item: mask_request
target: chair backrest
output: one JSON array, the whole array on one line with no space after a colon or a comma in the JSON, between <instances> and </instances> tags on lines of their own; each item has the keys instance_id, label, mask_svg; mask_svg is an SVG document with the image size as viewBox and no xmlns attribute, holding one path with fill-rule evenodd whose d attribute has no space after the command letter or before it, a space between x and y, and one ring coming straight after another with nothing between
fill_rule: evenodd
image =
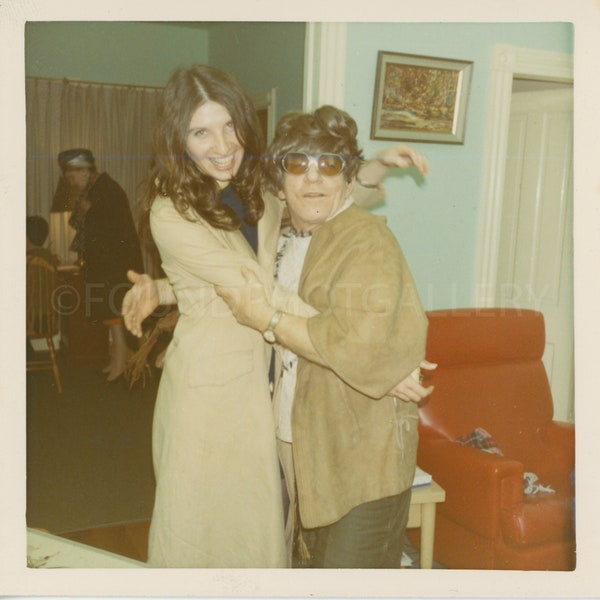
<instances>
[{"instance_id":1,"label":"chair backrest","mask_svg":"<svg viewBox=\"0 0 600 600\"><path fill-rule=\"evenodd\" d=\"M58 330L56 309L54 305L55 301L54 297L57 284L56 267L40 256L27 256L26 273L26 324L27 338L44 338L53 336Z\"/></svg>"},{"instance_id":2,"label":"chair backrest","mask_svg":"<svg viewBox=\"0 0 600 600\"><path fill-rule=\"evenodd\" d=\"M495 308L491 309L459 309L429 312L427 359L440 365L429 379L436 387L430 399L420 410L420 428L423 435L438 435L454 441L480 427L489 432L507 456L516 456L525 451L529 442L553 417L553 407L550 389L542 358L545 345L545 328L543 315L537 311L518 309Z\"/></svg>"}]
</instances>

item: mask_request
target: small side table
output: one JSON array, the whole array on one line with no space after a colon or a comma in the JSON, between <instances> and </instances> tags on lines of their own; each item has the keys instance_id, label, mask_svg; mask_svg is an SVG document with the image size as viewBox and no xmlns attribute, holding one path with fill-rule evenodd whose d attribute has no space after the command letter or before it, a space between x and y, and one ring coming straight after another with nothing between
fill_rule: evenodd
<instances>
[{"instance_id":1,"label":"small side table","mask_svg":"<svg viewBox=\"0 0 600 600\"><path fill-rule=\"evenodd\" d=\"M413 487L410 507L407 528L416 528L420 527L420 567L424 569L428 569L432 568L433 562L433 553L435 529L436 504L445 501L445 490L438 485L434 480L430 484Z\"/></svg>"}]
</instances>

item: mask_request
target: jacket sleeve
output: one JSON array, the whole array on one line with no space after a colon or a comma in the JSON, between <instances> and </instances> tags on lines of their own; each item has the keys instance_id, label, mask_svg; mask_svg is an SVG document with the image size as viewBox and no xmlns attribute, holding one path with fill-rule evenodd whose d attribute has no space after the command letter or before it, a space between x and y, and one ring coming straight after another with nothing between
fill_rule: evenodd
<instances>
[{"instance_id":1,"label":"jacket sleeve","mask_svg":"<svg viewBox=\"0 0 600 600\"><path fill-rule=\"evenodd\" d=\"M381 185L379 185L375 188L365 188L357 180L354 187L352 194L354 200L357 205L363 208L368 208L383 201L386 196L386 189Z\"/></svg>"},{"instance_id":2,"label":"jacket sleeve","mask_svg":"<svg viewBox=\"0 0 600 600\"><path fill-rule=\"evenodd\" d=\"M313 307L305 302L296 294L283 289L279 284L275 283L273 289L273 293L271 303L274 307L279 309L286 313L302 317L310 317L318 314L318 311Z\"/></svg>"},{"instance_id":3,"label":"jacket sleeve","mask_svg":"<svg viewBox=\"0 0 600 600\"><path fill-rule=\"evenodd\" d=\"M270 297L272 286L272 281L251 255L227 246L215 231L201 220L188 220L181 215L170 202L154 202L151 212L150 221L152 234L161 254L162 263L173 265L177 268L192 275L205 284L235 287L245 285L240 267L245 266L256 274L267 289Z\"/></svg>"},{"instance_id":4,"label":"jacket sleeve","mask_svg":"<svg viewBox=\"0 0 600 600\"><path fill-rule=\"evenodd\" d=\"M163 278L158 280L154 280L156 285L159 299L159 304L164 305L169 305L176 304L177 300L172 287L167 278Z\"/></svg>"},{"instance_id":5,"label":"jacket sleeve","mask_svg":"<svg viewBox=\"0 0 600 600\"><path fill-rule=\"evenodd\" d=\"M273 294L271 300L273 306L285 312L299 316L309 317L318 314L318 311L300 299L297 294L285 290L279 285L276 282L273 287ZM172 305L178 303L172 287L167 278L163 278L155 281L159 299L159 304L164 305Z\"/></svg>"},{"instance_id":6,"label":"jacket sleeve","mask_svg":"<svg viewBox=\"0 0 600 600\"><path fill-rule=\"evenodd\" d=\"M330 369L349 385L363 394L373 398L381 398L397 383L410 374L419 364L425 354L426 328L427 321L406 261L393 235L386 227L382 226L374 232L361 229L352 231L352 240L340 240L339 261L332 268L330 285L325 287L327 309L308 320L308 332L314 346Z\"/></svg>"}]
</instances>

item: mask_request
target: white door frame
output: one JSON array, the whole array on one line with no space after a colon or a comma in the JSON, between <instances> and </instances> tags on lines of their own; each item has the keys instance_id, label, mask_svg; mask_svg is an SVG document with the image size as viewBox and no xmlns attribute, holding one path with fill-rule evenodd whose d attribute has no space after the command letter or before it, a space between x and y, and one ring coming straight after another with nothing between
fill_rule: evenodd
<instances>
[{"instance_id":1,"label":"white door frame","mask_svg":"<svg viewBox=\"0 0 600 600\"><path fill-rule=\"evenodd\" d=\"M546 81L573 82L573 56L568 54L527 49L508 45L495 45L491 74L484 166L483 188L477 257L474 304L478 307L489 307L494 305L499 252L501 216L503 198L506 154L510 109L513 81L515 77Z\"/></svg>"},{"instance_id":2,"label":"white door frame","mask_svg":"<svg viewBox=\"0 0 600 600\"><path fill-rule=\"evenodd\" d=\"M267 143L271 141L274 135L276 124L276 88L271 88L265 91L252 94L251 99L256 110L267 110Z\"/></svg>"},{"instance_id":3,"label":"white door frame","mask_svg":"<svg viewBox=\"0 0 600 600\"><path fill-rule=\"evenodd\" d=\"M346 41L347 37L347 25L343 23L306 23L305 46L304 87L303 98L303 110L309 112L324 104L330 104L343 109L345 100Z\"/></svg>"}]
</instances>

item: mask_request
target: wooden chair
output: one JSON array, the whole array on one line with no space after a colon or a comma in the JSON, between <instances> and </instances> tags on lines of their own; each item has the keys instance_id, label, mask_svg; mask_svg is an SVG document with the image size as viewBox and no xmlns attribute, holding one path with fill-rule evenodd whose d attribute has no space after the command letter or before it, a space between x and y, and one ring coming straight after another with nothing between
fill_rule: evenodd
<instances>
[{"instance_id":1,"label":"wooden chair","mask_svg":"<svg viewBox=\"0 0 600 600\"><path fill-rule=\"evenodd\" d=\"M53 298L57 283L57 276L55 267L42 257L38 256L28 256L26 271L26 334L28 340L45 339L49 350L49 358L27 360L27 371L47 370L52 369L57 391L61 394L62 388L55 347L53 341L53 336L58 333L58 320Z\"/></svg>"}]
</instances>

